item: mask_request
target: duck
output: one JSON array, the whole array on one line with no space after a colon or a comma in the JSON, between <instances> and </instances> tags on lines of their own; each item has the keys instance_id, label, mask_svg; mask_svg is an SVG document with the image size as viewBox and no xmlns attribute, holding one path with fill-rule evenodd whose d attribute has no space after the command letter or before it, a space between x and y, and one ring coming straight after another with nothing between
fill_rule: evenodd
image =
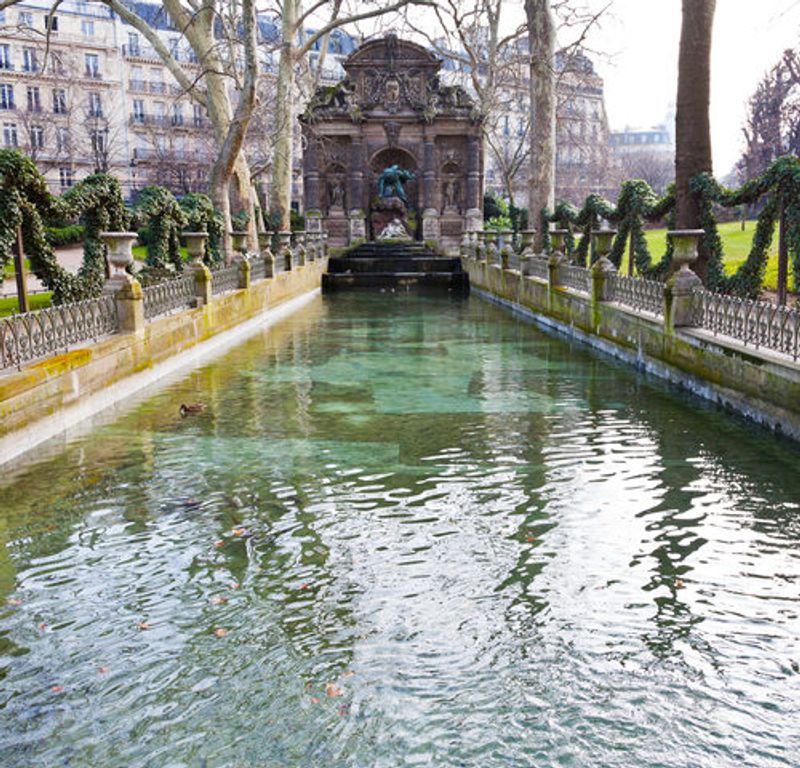
<instances>
[{"instance_id":1,"label":"duck","mask_svg":"<svg viewBox=\"0 0 800 768\"><path fill-rule=\"evenodd\" d=\"M195 414L200 413L205 410L205 404L201 403L194 403L192 404L181 404L179 411L181 416L184 417L190 414Z\"/></svg>"}]
</instances>

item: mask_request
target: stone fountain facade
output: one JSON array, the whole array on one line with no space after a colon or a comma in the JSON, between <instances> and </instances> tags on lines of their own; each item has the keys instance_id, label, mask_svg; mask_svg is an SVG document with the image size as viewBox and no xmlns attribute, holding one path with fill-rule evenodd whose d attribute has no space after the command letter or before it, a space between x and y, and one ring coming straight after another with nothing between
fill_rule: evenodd
<instances>
[{"instance_id":1,"label":"stone fountain facade","mask_svg":"<svg viewBox=\"0 0 800 768\"><path fill-rule=\"evenodd\" d=\"M402 222L412 239L430 241L455 254L464 231L481 229L484 162L481 118L472 100L462 87L442 85L438 76L442 61L425 48L391 35L362 44L343 64L348 75L335 86L318 88L301 119L305 146L303 165L307 229L327 232L329 245L342 246L363 240L376 240L387 225L387 213L397 219L397 212L387 212L377 185L384 169L394 165L415 176L404 184L407 202Z\"/></svg>"}]
</instances>

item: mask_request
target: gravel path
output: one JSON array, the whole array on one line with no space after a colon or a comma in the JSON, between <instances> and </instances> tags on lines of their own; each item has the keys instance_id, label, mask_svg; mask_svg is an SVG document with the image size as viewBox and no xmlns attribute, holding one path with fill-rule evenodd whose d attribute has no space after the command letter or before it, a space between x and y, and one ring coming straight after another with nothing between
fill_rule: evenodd
<instances>
[{"instance_id":1,"label":"gravel path","mask_svg":"<svg viewBox=\"0 0 800 768\"><path fill-rule=\"evenodd\" d=\"M56 256L59 264L71 273L76 274L81 265L83 257L83 250L81 245L76 246L69 246L56 249ZM15 277L4 279L0 296L4 297L10 295L16 296L16 286ZM39 280L30 271L28 274L27 286L29 292L40 291L44 288Z\"/></svg>"}]
</instances>

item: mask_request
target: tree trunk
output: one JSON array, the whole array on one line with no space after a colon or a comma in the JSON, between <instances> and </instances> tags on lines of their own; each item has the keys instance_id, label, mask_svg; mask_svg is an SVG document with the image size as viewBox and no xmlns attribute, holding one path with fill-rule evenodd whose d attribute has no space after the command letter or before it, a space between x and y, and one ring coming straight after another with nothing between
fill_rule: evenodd
<instances>
[{"instance_id":1,"label":"tree trunk","mask_svg":"<svg viewBox=\"0 0 800 768\"><path fill-rule=\"evenodd\" d=\"M529 226L537 228L537 248L543 249L547 233L542 231L540 216L542 209L554 207L555 188L556 118L556 89L554 65L555 51L555 26L550 0L526 0L525 4L530 50L530 80L531 144L528 204Z\"/></svg>"},{"instance_id":2,"label":"tree trunk","mask_svg":"<svg viewBox=\"0 0 800 768\"><path fill-rule=\"evenodd\" d=\"M710 89L710 56L713 18L715 9L715 0L682 0L682 25L679 52L677 101L676 108L676 224L679 229L691 229L700 227L700 210L697 198L689 191L689 180L700 172L712 172L712 160L709 115ZM702 279L706 279L709 253L701 241L700 254L693 268Z\"/></svg>"},{"instance_id":3,"label":"tree trunk","mask_svg":"<svg viewBox=\"0 0 800 768\"><path fill-rule=\"evenodd\" d=\"M289 231L292 185L293 130L294 118L293 98L294 92L294 41L297 23L297 0L284 0L282 19L282 44L279 61L275 114L275 134L270 210L273 219L277 220L277 228L281 231Z\"/></svg>"}]
</instances>

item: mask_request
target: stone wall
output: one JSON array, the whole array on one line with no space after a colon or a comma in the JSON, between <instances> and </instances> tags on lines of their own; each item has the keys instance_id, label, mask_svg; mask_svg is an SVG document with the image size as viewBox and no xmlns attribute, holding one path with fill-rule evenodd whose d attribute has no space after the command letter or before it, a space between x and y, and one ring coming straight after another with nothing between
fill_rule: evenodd
<instances>
[{"instance_id":1,"label":"stone wall","mask_svg":"<svg viewBox=\"0 0 800 768\"><path fill-rule=\"evenodd\" d=\"M213 296L205 306L157 318L145 324L141 332L116 334L95 344L87 344L60 355L27 365L21 370L0 375L0 464L120 399L117 395L133 390L125 381L146 372L157 374L142 377L140 389L158 377L158 368L191 351L198 351L216 341L225 343L226 334L234 332L250 322L257 323L271 310L319 289L322 275L327 267L327 259L321 259L251 284L248 288ZM87 407L85 400L96 397L96 407Z\"/></svg>"},{"instance_id":2,"label":"stone wall","mask_svg":"<svg viewBox=\"0 0 800 768\"><path fill-rule=\"evenodd\" d=\"M540 324L581 340L602 351L665 379L782 434L800 441L800 365L789 356L742 345L733 339L719 336L698 328L677 328L655 316L597 299L597 291L583 291L556 285L540 277L524 276L518 271L472 258L464 258L473 292L523 314Z\"/></svg>"}]
</instances>

